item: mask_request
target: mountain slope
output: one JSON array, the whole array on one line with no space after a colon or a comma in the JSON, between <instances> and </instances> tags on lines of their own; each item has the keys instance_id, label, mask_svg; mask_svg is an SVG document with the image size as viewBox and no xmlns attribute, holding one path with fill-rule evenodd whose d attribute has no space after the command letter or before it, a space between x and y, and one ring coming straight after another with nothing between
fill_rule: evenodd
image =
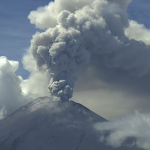
<instances>
[{"instance_id":1,"label":"mountain slope","mask_svg":"<svg viewBox=\"0 0 150 150\"><path fill-rule=\"evenodd\" d=\"M101 150L99 149L106 150L115 150L99 142L99 133L93 129L93 123L101 121L106 121L105 119L99 116L83 106L79 104L72 101L68 102L55 101L51 101L49 97L42 97L44 98L39 98L16 111L12 114L0 122L0 150ZM118 150L127 150L123 147Z\"/></svg>"}]
</instances>

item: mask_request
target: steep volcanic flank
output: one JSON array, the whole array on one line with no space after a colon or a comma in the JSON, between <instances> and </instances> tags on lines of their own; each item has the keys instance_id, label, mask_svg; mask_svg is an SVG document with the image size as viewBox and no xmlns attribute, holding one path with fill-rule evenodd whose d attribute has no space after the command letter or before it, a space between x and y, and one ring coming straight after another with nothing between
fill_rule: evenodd
<instances>
[{"instance_id":1,"label":"steep volcanic flank","mask_svg":"<svg viewBox=\"0 0 150 150\"><path fill-rule=\"evenodd\" d=\"M93 129L93 124L98 122L107 121L105 119L99 116L83 106L79 104L72 101L68 102L55 101L51 101L48 97L42 97L44 98L39 98L21 108L0 122L0 149L3 150L97 150L101 149L106 150L113 150L113 149L99 142L99 133ZM127 148L121 148L121 150L125 150Z\"/></svg>"}]
</instances>

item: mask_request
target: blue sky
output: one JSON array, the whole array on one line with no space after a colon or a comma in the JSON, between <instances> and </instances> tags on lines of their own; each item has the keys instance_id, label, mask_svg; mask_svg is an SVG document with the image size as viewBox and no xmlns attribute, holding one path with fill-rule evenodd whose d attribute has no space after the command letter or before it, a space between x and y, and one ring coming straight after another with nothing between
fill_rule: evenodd
<instances>
[{"instance_id":1,"label":"blue sky","mask_svg":"<svg viewBox=\"0 0 150 150\"><path fill-rule=\"evenodd\" d=\"M21 64L21 59L27 48L29 47L32 36L37 30L34 26L35 25L31 25L27 17L30 12L31 11L36 9L37 7L47 5L49 2L49 0L25 0L27 1L19 0L12 0L14 1L9 0L1 1L0 10L0 20L1 18L0 25L0 52L0 56L5 56L9 59L14 60L16 60L20 62L20 68L17 74L19 74L26 78L28 73L24 71ZM139 23L143 23L147 28L150 28L150 12L149 14L150 8L150 0L133 0L128 9L129 17L131 19L138 21Z\"/></svg>"},{"instance_id":2,"label":"blue sky","mask_svg":"<svg viewBox=\"0 0 150 150\"><path fill-rule=\"evenodd\" d=\"M142 23L148 28L150 28L150 0L133 0L131 4L130 4L128 9L129 13L129 17L134 20L135 20L140 23Z\"/></svg>"},{"instance_id":3,"label":"blue sky","mask_svg":"<svg viewBox=\"0 0 150 150\"><path fill-rule=\"evenodd\" d=\"M29 47L32 36L37 30L33 25L31 25L27 17L30 12L31 11L36 9L37 7L48 4L49 0L25 0L27 1L19 0L14 0L12 1L8 0L4 0L6 1L1 1L0 10L0 20L1 18L0 25L0 51L0 56L5 56L9 59L14 60L19 60L17 61L21 62L21 59L27 48ZM26 75L24 74L26 74L22 68L22 66L20 62L20 68L18 72L18 74L20 74L24 76L25 77Z\"/></svg>"}]
</instances>

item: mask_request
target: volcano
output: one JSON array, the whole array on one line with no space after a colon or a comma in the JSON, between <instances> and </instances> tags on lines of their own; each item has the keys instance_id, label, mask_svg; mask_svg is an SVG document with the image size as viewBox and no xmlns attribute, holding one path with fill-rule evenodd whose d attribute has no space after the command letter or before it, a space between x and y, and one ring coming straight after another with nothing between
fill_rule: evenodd
<instances>
[{"instance_id":1,"label":"volcano","mask_svg":"<svg viewBox=\"0 0 150 150\"><path fill-rule=\"evenodd\" d=\"M105 145L105 144L100 142L99 138L101 134L93 128L93 124L97 122L103 122L108 120L101 117L93 112L82 105L71 101L67 102L57 101L53 101L48 97L43 97L37 99L30 103L22 107L1 121L0 122L0 150L101 150L99 149L106 150L114 150L116 149ZM127 147L120 147L122 148L117 148L117 150L127 150ZM134 148L134 149L128 148L131 150L138 150Z\"/></svg>"}]
</instances>

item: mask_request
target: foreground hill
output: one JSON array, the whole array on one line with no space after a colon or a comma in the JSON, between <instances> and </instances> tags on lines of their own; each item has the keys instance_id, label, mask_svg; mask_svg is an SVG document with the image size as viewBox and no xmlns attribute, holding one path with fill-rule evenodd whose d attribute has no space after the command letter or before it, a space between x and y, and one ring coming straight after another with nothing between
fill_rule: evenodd
<instances>
[{"instance_id":1,"label":"foreground hill","mask_svg":"<svg viewBox=\"0 0 150 150\"><path fill-rule=\"evenodd\" d=\"M12 114L0 122L0 150L115 150L115 149L107 146L99 142L99 133L93 129L93 124L98 122L107 121L105 119L99 116L83 106L79 104L72 101L68 102L55 101L51 101L49 97L42 97L44 98L39 98L16 111ZM127 147L122 147L117 150L127 150ZM132 149L128 148L131 150L136 150Z\"/></svg>"}]
</instances>

